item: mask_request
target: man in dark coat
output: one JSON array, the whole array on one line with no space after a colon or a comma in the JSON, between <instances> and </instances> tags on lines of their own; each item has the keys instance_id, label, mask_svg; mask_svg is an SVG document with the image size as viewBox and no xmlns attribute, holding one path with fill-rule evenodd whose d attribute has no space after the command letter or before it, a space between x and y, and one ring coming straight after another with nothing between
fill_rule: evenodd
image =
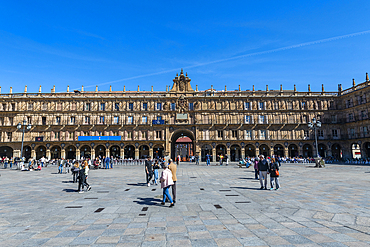
<instances>
[{"instance_id":1,"label":"man in dark coat","mask_svg":"<svg viewBox=\"0 0 370 247\"><path fill-rule=\"evenodd\" d=\"M267 190L267 176L269 168L269 166L268 162L264 157L264 155L260 155L259 157L260 159L258 163L258 167L260 180L261 188L259 189L263 189ZM263 185L263 181L264 179L264 183Z\"/></svg>"},{"instance_id":2,"label":"man in dark coat","mask_svg":"<svg viewBox=\"0 0 370 247\"><path fill-rule=\"evenodd\" d=\"M150 182L152 178L153 174L153 168L151 160L151 158L149 155L145 161L145 166L146 176L147 184L148 188L150 186Z\"/></svg>"}]
</instances>

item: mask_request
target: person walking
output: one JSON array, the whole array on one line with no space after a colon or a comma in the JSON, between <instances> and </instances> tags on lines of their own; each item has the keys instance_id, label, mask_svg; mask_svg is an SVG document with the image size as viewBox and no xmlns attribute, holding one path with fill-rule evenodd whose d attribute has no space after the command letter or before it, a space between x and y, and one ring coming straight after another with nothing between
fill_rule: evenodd
<instances>
[{"instance_id":1,"label":"person walking","mask_svg":"<svg viewBox=\"0 0 370 247\"><path fill-rule=\"evenodd\" d=\"M173 185L171 186L172 188L172 198L174 203L176 203L176 189L177 175L176 177L177 168L176 164L173 163L172 159L169 160L170 163L168 167L171 170L172 174Z\"/></svg>"},{"instance_id":2,"label":"person walking","mask_svg":"<svg viewBox=\"0 0 370 247\"><path fill-rule=\"evenodd\" d=\"M279 163L274 159L276 158L272 158L269 171L270 173L270 182L271 186L270 190L273 190L274 186L275 183L276 185L275 189L277 190L280 188L279 179Z\"/></svg>"},{"instance_id":3,"label":"person walking","mask_svg":"<svg viewBox=\"0 0 370 247\"><path fill-rule=\"evenodd\" d=\"M84 193L84 186L87 186L87 190L88 192L91 188L88 183L87 185L86 178L86 173L87 175L88 171L87 169L87 174L86 172L87 162L86 164L82 164L82 165L79 171L78 176L79 183L78 184L78 192L80 193Z\"/></svg>"},{"instance_id":4,"label":"person walking","mask_svg":"<svg viewBox=\"0 0 370 247\"><path fill-rule=\"evenodd\" d=\"M6 156L5 155L4 162L4 169L7 169L8 161L9 163L9 158Z\"/></svg>"},{"instance_id":5,"label":"person walking","mask_svg":"<svg viewBox=\"0 0 370 247\"><path fill-rule=\"evenodd\" d=\"M210 164L210 156L208 153L206 156L206 163L208 167Z\"/></svg>"},{"instance_id":6,"label":"person walking","mask_svg":"<svg viewBox=\"0 0 370 247\"><path fill-rule=\"evenodd\" d=\"M258 163L258 168L260 180L261 188L259 189L263 189L267 190L267 177L269 166L267 161L264 157L264 155L260 155L260 159ZM264 184L263 182L264 179Z\"/></svg>"},{"instance_id":7,"label":"person walking","mask_svg":"<svg viewBox=\"0 0 370 247\"><path fill-rule=\"evenodd\" d=\"M113 161L113 156L111 156L110 161L110 169L113 169L113 163L114 159Z\"/></svg>"},{"instance_id":8,"label":"person walking","mask_svg":"<svg viewBox=\"0 0 370 247\"><path fill-rule=\"evenodd\" d=\"M154 182L156 186L158 184L159 172L158 170L160 169L158 158L155 162L154 167L153 165L154 171Z\"/></svg>"},{"instance_id":9,"label":"person walking","mask_svg":"<svg viewBox=\"0 0 370 247\"><path fill-rule=\"evenodd\" d=\"M146 178L148 188L150 186L150 182L152 178L153 174L153 168L151 160L151 158L149 155L145 161L145 164Z\"/></svg>"},{"instance_id":10,"label":"person walking","mask_svg":"<svg viewBox=\"0 0 370 247\"><path fill-rule=\"evenodd\" d=\"M196 165L199 165L199 155L196 155L195 157Z\"/></svg>"},{"instance_id":11,"label":"person walking","mask_svg":"<svg viewBox=\"0 0 370 247\"><path fill-rule=\"evenodd\" d=\"M254 164L255 175L255 179L258 180L259 178L258 176L259 172L258 167L259 158L257 157L256 156L253 162Z\"/></svg>"},{"instance_id":12,"label":"person walking","mask_svg":"<svg viewBox=\"0 0 370 247\"><path fill-rule=\"evenodd\" d=\"M77 181L80 168L79 167L78 161L75 161L74 165L71 170L72 172L73 179L73 183L76 183Z\"/></svg>"},{"instance_id":13,"label":"person walking","mask_svg":"<svg viewBox=\"0 0 370 247\"><path fill-rule=\"evenodd\" d=\"M40 160L41 164L41 167L44 167L45 161L44 155Z\"/></svg>"},{"instance_id":14,"label":"person walking","mask_svg":"<svg viewBox=\"0 0 370 247\"><path fill-rule=\"evenodd\" d=\"M105 169L109 169L110 161L110 159L108 155L105 159Z\"/></svg>"},{"instance_id":15,"label":"person walking","mask_svg":"<svg viewBox=\"0 0 370 247\"><path fill-rule=\"evenodd\" d=\"M226 166L230 165L229 164L229 158L227 154L226 153L224 158L226 162Z\"/></svg>"},{"instance_id":16,"label":"person walking","mask_svg":"<svg viewBox=\"0 0 370 247\"><path fill-rule=\"evenodd\" d=\"M57 161L59 166L58 169L58 173L62 174L63 170L63 164L62 160L58 159Z\"/></svg>"},{"instance_id":17,"label":"person walking","mask_svg":"<svg viewBox=\"0 0 370 247\"><path fill-rule=\"evenodd\" d=\"M161 187L163 190L163 200L161 204L164 205L167 197L170 202L170 207L174 207L174 203L169 193L169 188L172 184L173 185L172 173L170 169L168 168L168 164L165 163L164 166L164 170L161 175L160 182L161 180Z\"/></svg>"}]
</instances>

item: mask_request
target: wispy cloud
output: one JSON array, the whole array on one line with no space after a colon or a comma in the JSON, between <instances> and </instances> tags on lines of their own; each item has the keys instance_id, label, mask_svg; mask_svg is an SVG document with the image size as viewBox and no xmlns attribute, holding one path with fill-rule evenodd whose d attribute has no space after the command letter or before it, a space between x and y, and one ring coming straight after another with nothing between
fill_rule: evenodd
<instances>
[{"instance_id":1,"label":"wispy cloud","mask_svg":"<svg viewBox=\"0 0 370 247\"><path fill-rule=\"evenodd\" d=\"M241 55L233 56L226 58L200 63L188 66L182 68L184 69L189 69L208 65L220 63L235 60L261 55L273 53L293 49L320 44L353 37L368 34L370 33L370 29L366 31L359 32L338 36L312 41L283 47L264 51L245 54ZM170 72L179 71L179 67L174 69L164 70L158 72L140 75L106 82L98 84L98 86L117 83L117 82L121 82L141 78L157 75L165 74ZM94 85L90 85L86 88L96 86Z\"/></svg>"}]
</instances>

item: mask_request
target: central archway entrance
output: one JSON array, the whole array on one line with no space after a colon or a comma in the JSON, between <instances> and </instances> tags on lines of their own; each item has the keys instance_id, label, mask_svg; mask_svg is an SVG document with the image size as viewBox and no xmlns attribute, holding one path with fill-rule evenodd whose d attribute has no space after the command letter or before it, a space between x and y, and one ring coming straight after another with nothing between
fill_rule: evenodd
<instances>
[{"instance_id":1,"label":"central archway entrance","mask_svg":"<svg viewBox=\"0 0 370 247\"><path fill-rule=\"evenodd\" d=\"M194 154L194 135L191 131L187 130L178 130L173 133L171 140L171 158L175 161L178 156L180 156L182 162L183 161L189 161L190 159Z\"/></svg>"}]
</instances>

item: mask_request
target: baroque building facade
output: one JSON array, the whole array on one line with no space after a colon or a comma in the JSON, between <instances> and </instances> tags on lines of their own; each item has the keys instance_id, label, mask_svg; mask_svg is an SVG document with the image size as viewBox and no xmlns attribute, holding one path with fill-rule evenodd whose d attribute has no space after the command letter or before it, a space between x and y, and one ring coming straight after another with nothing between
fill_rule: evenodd
<instances>
[{"instance_id":1,"label":"baroque building facade","mask_svg":"<svg viewBox=\"0 0 370 247\"><path fill-rule=\"evenodd\" d=\"M27 158L74 158L106 156L137 159L148 156L168 156L173 158L179 155L184 159L197 154L204 160L207 153L212 155L214 161L222 154L227 154L233 162L243 157L263 154L267 156L276 155L294 157L313 157L317 153L313 131L308 128L308 123L314 118L322 122L322 127L317 131L318 141L318 151L321 157L331 156L337 158L370 157L370 123L368 115L370 103L370 83L367 73L365 81L358 85L353 81L353 86L345 90L338 84L338 92L326 92L322 86L322 92L312 92L308 84L308 92L298 92L294 86L293 90L269 90L267 85L264 91L252 89L242 91L240 85L238 90L216 90L212 88L202 91L191 88L190 79L182 70L174 79L172 88L168 87L163 91L140 91L140 87L135 91L111 91L99 91L97 86L95 91L76 90L57 93L54 86L50 93L43 93L40 88L38 93L28 93L26 85L24 93L0 93L0 131L1 135L0 156L20 157L21 149L22 131L18 130L16 124L25 122L32 125L32 129L24 134L23 156Z\"/></svg>"}]
</instances>

